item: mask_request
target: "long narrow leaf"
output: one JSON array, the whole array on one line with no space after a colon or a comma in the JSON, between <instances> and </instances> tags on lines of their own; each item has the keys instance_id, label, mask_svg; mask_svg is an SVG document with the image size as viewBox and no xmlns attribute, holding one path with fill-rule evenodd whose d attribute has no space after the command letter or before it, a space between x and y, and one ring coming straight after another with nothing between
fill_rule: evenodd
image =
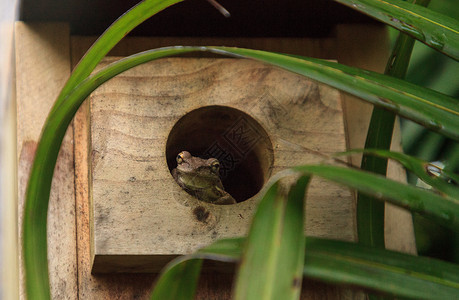
<instances>
[{"instance_id":1,"label":"long narrow leaf","mask_svg":"<svg viewBox=\"0 0 459 300\"><path fill-rule=\"evenodd\" d=\"M221 239L205 247L190 255L178 257L167 265L160 274L149 299L155 300L180 299L185 300L194 298L200 273L202 266L202 260L207 259L224 262L237 262L242 255L242 251L245 239Z\"/></svg>"},{"instance_id":2,"label":"long narrow leaf","mask_svg":"<svg viewBox=\"0 0 459 300\"><path fill-rule=\"evenodd\" d=\"M186 300L193 299L195 294L202 265L202 259L187 259L179 263L170 266L169 268L165 269L162 275L156 284L152 294L151 295L151 300Z\"/></svg>"},{"instance_id":3,"label":"long narrow leaf","mask_svg":"<svg viewBox=\"0 0 459 300\"><path fill-rule=\"evenodd\" d=\"M303 238L304 234L304 201L307 187L310 181L310 176L303 176L298 179L296 184L292 187L288 195L284 216L280 249L278 254L276 270L276 280L271 284L277 285L274 291L272 299L299 299L301 289L304 260L305 243Z\"/></svg>"},{"instance_id":4,"label":"long narrow leaf","mask_svg":"<svg viewBox=\"0 0 459 300\"><path fill-rule=\"evenodd\" d=\"M184 0L143 0L129 10L116 20L97 40L88 50L77 66L73 70L71 75L61 91L52 110L56 110L61 103L74 88L92 72L103 57L124 37L137 26L152 16L170 6Z\"/></svg>"},{"instance_id":5,"label":"long narrow leaf","mask_svg":"<svg viewBox=\"0 0 459 300\"><path fill-rule=\"evenodd\" d=\"M407 169L412 172L422 180L440 192L449 197L455 199L459 199L459 188L453 184L448 182L459 182L459 175L453 173L447 170L444 170L430 163L409 155L403 153L384 150L376 149L355 149L347 152L339 153L345 155L355 153L366 153L366 154L380 157L393 159L401 164Z\"/></svg>"},{"instance_id":6,"label":"long narrow leaf","mask_svg":"<svg viewBox=\"0 0 459 300\"><path fill-rule=\"evenodd\" d=\"M254 216L240 266L236 277L235 294L235 299L298 299L301 286L301 273L303 264L304 248L303 231L303 201L306 187L309 181L309 177L301 177L292 189L287 197L280 192L277 184L273 184L263 197Z\"/></svg>"},{"instance_id":7,"label":"long narrow leaf","mask_svg":"<svg viewBox=\"0 0 459 300\"><path fill-rule=\"evenodd\" d=\"M418 86L399 79L369 71L359 69L324 60L311 58L301 58L288 55L248 49L225 47L207 47L208 50L223 54L255 59L305 76L349 93L369 102L387 109L459 141L459 105L456 99L429 89Z\"/></svg>"},{"instance_id":8,"label":"long narrow leaf","mask_svg":"<svg viewBox=\"0 0 459 300\"><path fill-rule=\"evenodd\" d=\"M355 95L369 102L383 107L420 123L454 139L459 140L459 106L455 99L435 91L411 84L402 80L372 72L346 66L340 64L312 58L297 58L286 55L248 49L224 47L174 47L175 51L169 55L174 55L194 51L209 51L229 55L251 58L275 65L293 72L298 73ZM164 51L169 48L164 48L140 53L113 64L103 70L107 81L110 74L123 72L122 68L128 68L156 58L151 52ZM91 84L84 84L88 88L97 87L99 82L94 82L97 77L92 77ZM96 81L103 80L98 77Z\"/></svg>"},{"instance_id":9,"label":"long narrow leaf","mask_svg":"<svg viewBox=\"0 0 459 300\"><path fill-rule=\"evenodd\" d=\"M271 299L270 295L272 287L266 287L262 282L267 280L265 275L274 276L271 271L260 267L265 261L269 261L271 269L275 263L271 257L270 249L274 248L280 244L279 240L275 241L274 236L279 235L279 231L281 227L282 210L284 200L282 196L278 194L278 184L273 184L267 191L263 197L257 209L250 231L248 241L249 245L245 247L243 255L244 259L241 263L240 268L236 277L237 279L235 289L235 299L252 299L256 297L259 299ZM265 233L268 238L263 238ZM266 292L269 294L262 294Z\"/></svg>"},{"instance_id":10,"label":"long narrow leaf","mask_svg":"<svg viewBox=\"0 0 459 300\"><path fill-rule=\"evenodd\" d=\"M79 107L90 92L105 81L130 67L143 62L145 58L141 55L129 60L120 62L112 68L98 73L85 81L61 103L58 110L51 111L44 125L33 163L28 183L24 210L23 233L23 242L26 289L28 296L34 299L50 299L47 257L47 239L46 228L47 214L52 177L59 150L67 128ZM187 52L183 49L171 48L150 53L149 60L156 58Z\"/></svg>"},{"instance_id":11,"label":"long narrow leaf","mask_svg":"<svg viewBox=\"0 0 459 300\"><path fill-rule=\"evenodd\" d=\"M366 247L353 243L341 241L335 241L311 237L305 237L306 248L304 262L303 274L307 277L339 284L351 285L399 297L405 297L415 299L456 299L459 295L459 274L457 265L433 259L405 254L382 249ZM181 264L188 259L206 259L237 262L242 255L243 247L245 243L245 238L233 238L220 240L200 250L196 253L172 261L162 276L166 276L167 271L177 264Z\"/></svg>"},{"instance_id":12,"label":"long narrow leaf","mask_svg":"<svg viewBox=\"0 0 459 300\"><path fill-rule=\"evenodd\" d=\"M343 283L361 286L375 291L379 291L393 296L417 299L456 299L459 295L459 274L457 265L432 259L404 254L381 249L366 247L347 242L326 240L308 237L306 243L307 250L305 260L304 275L308 277L338 283Z\"/></svg>"},{"instance_id":13,"label":"long narrow leaf","mask_svg":"<svg viewBox=\"0 0 459 300\"><path fill-rule=\"evenodd\" d=\"M356 209L358 241L364 245L382 248L385 248L384 226L385 204L365 194L358 193ZM395 121L395 113L376 106L373 109L367 134L364 148L390 149ZM398 78L402 78L405 76L414 42L412 38L400 33L393 51L386 66L385 74ZM387 167L387 159L373 156L367 156L365 152L362 158L361 169L383 175L386 175Z\"/></svg>"},{"instance_id":14,"label":"long narrow leaf","mask_svg":"<svg viewBox=\"0 0 459 300\"><path fill-rule=\"evenodd\" d=\"M42 136L38 144L36 155L27 187L24 209L23 238L23 248L26 292L28 297L36 299L50 299L49 279L48 274L46 233L47 215L51 183L58 152L69 121L62 124L57 128L48 129L57 124L50 119L56 114L63 114L60 107L66 99L69 93L84 79L91 73L102 58L127 34L138 25L150 17L167 7L184 0L144 0L124 14L105 31L88 51L85 56L75 68L70 77L64 86L54 104L43 127ZM74 113L65 117L72 120ZM58 131L54 137L48 134L53 134Z\"/></svg>"},{"instance_id":15,"label":"long narrow leaf","mask_svg":"<svg viewBox=\"0 0 459 300\"><path fill-rule=\"evenodd\" d=\"M334 0L371 16L407 34L433 48L451 57L456 60L459 60L459 21L421 6L398 0Z\"/></svg>"},{"instance_id":16,"label":"long narrow leaf","mask_svg":"<svg viewBox=\"0 0 459 300\"><path fill-rule=\"evenodd\" d=\"M294 167L292 169L303 173L316 175L357 190L361 192L372 196L380 200L385 200L398 206L404 207L429 217L443 225L457 231L459 227L459 200L450 198L442 197L432 192L388 179L382 176L354 169L342 167L326 165L306 165Z\"/></svg>"},{"instance_id":17,"label":"long narrow leaf","mask_svg":"<svg viewBox=\"0 0 459 300\"><path fill-rule=\"evenodd\" d=\"M384 222L385 216L385 204L365 194L358 193L356 209L358 241L364 245L382 248L385 248ZM392 112L376 106L373 109L367 134L365 144L365 148L385 149L389 150L391 145L396 115ZM400 32L386 66L385 74L391 76L402 79L405 77L408 67L414 43L414 39ZM361 169L372 172L377 174L386 175L387 171L387 158L371 156L364 152L361 164ZM418 4L426 6L430 0L421 0Z\"/></svg>"}]
</instances>

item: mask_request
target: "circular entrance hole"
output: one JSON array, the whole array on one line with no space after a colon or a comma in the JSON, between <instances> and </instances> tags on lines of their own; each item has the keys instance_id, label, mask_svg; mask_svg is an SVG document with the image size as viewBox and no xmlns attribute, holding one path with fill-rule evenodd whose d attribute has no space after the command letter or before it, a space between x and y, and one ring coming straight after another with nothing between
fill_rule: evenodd
<instances>
[{"instance_id":1,"label":"circular entrance hole","mask_svg":"<svg viewBox=\"0 0 459 300\"><path fill-rule=\"evenodd\" d=\"M182 151L188 151L193 156L203 158L217 158L220 163L220 175L225 190L229 193L239 202L249 199L258 193L270 175L273 162L273 149L272 144L267 133L257 121L247 114L239 110L224 106L207 106L189 112L177 121L169 134L166 146L166 155L168 167L171 172L177 166L176 157Z\"/></svg>"}]
</instances>

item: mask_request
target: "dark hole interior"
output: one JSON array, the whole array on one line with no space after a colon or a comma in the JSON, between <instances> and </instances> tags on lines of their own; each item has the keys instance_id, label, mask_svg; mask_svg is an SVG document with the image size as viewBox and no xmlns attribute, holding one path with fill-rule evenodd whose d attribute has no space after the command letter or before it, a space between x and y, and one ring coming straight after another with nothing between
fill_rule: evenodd
<instances>
[{"instance_id":1,"label":"dark hole interior","mask_svg":"<svg viewBox=\"0 0 459 300\"><path fill-rule=\"evenodd\" d=\"M273 159L272 145L267 133L256 120L240 110L224 106L207 106L189 112L176 122L169 135L166 146L166 155L168 167L171 172L177 166L176 157L178 153L185 150L196 156L203 158L217 158L221 165L220 175L225 190L233 196L238 203L254 196L261 188L270 175Z\"/></svg>"}]
</instances>

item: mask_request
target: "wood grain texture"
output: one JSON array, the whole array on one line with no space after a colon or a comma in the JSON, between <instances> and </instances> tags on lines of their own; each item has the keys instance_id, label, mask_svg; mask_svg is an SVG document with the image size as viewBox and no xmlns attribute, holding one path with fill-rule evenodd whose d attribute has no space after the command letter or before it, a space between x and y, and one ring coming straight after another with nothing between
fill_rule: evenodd
<instances>
[{"instance_id":1,"label":"wood grain texture","mask_svg":"<svg viewBox=\"0 0 459 300\"><path fill-rule=\"evenodd\" d=\"M22 235L21 225L25 191L31 165L43 123L53 103L70 72L69 29L66 24L26 24L18 22L15 29L16 55L17 116L18 189L19 235L19 241ZM73 136L71 128L64 139L54 173L53 181L48 214L48 257L50 274L51 292L54 299L77 299L76 274L77 270L76 257L75 198L74 199ZM21 299L25 297L22 284L21 289ZM21 268L21 281L23 284L23 273Z\"/></svg>"},{"instance_id":2,"label":"wood grain texture","mask_svg":"<svg viewBox=\"0 0 459 300\"><path fill-rule=\"evenodd\" d=\"M77 135L88 131L87 116L83 110L75 121L75 138L77 210L78 281L78 285L72 283L76 277L72 272L68 272L65 279L69 288L78 286L77 290L69 290L65 297L72 299L145 299L149 292L153 283L154 275L121 275L108 274L104 275L91 275L89 220L89 210L87 189L88 183L87 155L87 149L88 141ZM136 40L126 39L113 51L113 55L128 55L141 50L165 45L184 44L222 44L256 48L275 51L287 52L317 57L332 58L338 55L345 57L342 52L348 52L347 56L360 51L368 53L364 61L380 61L383 65L385 53L376 49L375 44L385 39L385 34L377 28L365 27L362 34L376 43L362 43L350 45L345 49L336 46L347 36L339 35L337 39L310 40L304 39L184 39L165 38L153 39L141 39L143 43ZM203 274L200 282L197 299L229 299L231 282L227 275L213 274ZM302 294L303 299L349 299L353 293L330 285L307 281ZM89 46L88 42L94 38L72 38L72 61L78 60ZM25 116L30 119L38 108L29 103L30 107ZM352 129L349 133L350 137L365 134L365 130ZM68 253L75 251L75 245L71 243L62 244ZM23 152L27 159L21 161L25 163L22 168L26 168L32 152L31 150ZM55 29L49 28L44 32L36 34L46 36L55 34ZM56 230L60 230L66 226L64 221L56 224ZM57 249L49 247L50 255L59 255ZM357 105L352 111L354 115L360 115L360 111ZM353 65L358 63L360 57L354 57ZM344 26L351 29L347 33L355 32L355 28ZM54 62L48 68L58 67ZM59 50L55 57L66 51ZM51 46L60 49L59 44ZM33 144L25 148L33 149ZM67 75L59 79L64 81ZM53 281L53 290L57 283ZM41 74L35 78L43 78ZM39 81L41 86L45 81Z\"/></svg>"},{"instance_id":3,"label":"wood grain texture","mask_svg":"<svg viewBox=\"0 0 459 300\"><path fill-rule=\"evenodd\" d=\"M245 185L261 181L261 185L279 171L294 165L321 162L326 155L345 150L346 146L340 96L336 90L312 82L301 76L249 60L235 59L169 58L142 65L120 75L100 87L90 96L91 106L91 169L90 196L93 212L94 272L126 271L131 272L159 271L165 261L160 256L188 254L218 239L246 235L251 218L259 200L253 193L242 195L242 190L253 188ZM325 181L314 178L308 190L305 227L308 235L355 241L353 203L352 194L346 189ZM209 154L219 159L223 168L229 170L222 182L235 199L246 200L234 205L214 205L197 200L182 190L171 177L170 170L176 167L175 157L184 149L195 155ZM100 66L106 65L115 59L105 58ZM257 181L260 172L265 174Z\"/></svg>"},{"instance_id":4,"label":"wood grain texture","mask_svg":"<svg viewBox=\"0 0 459 300\"><path fill-rule=\"evenodd\" d=\"M149 292L155 278L146 274L140 276L135 274L127 275L114 275L110 274L96 275L91 275L90 242L88 192L88 168L87 164L89 157L88 152L89 138L88 140L89 123L88 109L87 104L80 111L75 120L75 141L76 173L78 236L79 292L81 299L144 299ZM132 38L123 40L110 54L117 55L129 55L146 49L177 44L190 45L203 44L230 45L293 53L326 58L332 57L334 52L334 39L313 40L309 39L251 39L199 38L192 39L188 38ZM196 299L230 299L232 282L232 275L206 272L201 275ZM361 297L361 293L331 285L308 280L305 280L301 299L356 299ZM72 54L73 65L95 39L88 37L73 37L72 42ZM117 292L116 298L113 291Z\"/></svg>"},{"instance_id":5,"label":"wood grain texture","mask_svg":"<svg viewBox=\"0 0 459 300\"><path fill-rule=\"evenodd\" d=\"M386 28L378 26L361 26L354 24L355 25L337 26L337 57L340 62L352 66L383 73L390 53L389 40L383 37L387 36ZM385 244L388 249L410 253L416 253L416 248L411 213L404 209L400 208L386 202L385 209ZM363 148L365 144L366 136L371 116L373 106L355 97L348 95L344 95L344 110L347 127L349 149ZM404 169L393 161L389 161L387 177L402 182L406 182L406 178ZM397 118L392 141L391 150L396 151L402 151L401 145L400 128L398 119ZM361 159L361 155L352 156L352 163L356 166L360 166Z\"/></svg>"},{"instance_id":6,"label":"wood grain texture","mask_svg":"<svg viewBox=\"0 0 459 300\"><path fill-rule=\"evenodd\" d=\"M91 273L92 264L90 234L89 183L88 155L89 137L88 106L90 102L85 102L76 115L74 121L75 151L75 177L76 199L76 219L78 231L77 243L78 265L78 299L146 299L149 294L153 280L156 276L149 274L144 274L140 275L132 274L126 275L120 274L116 275L112 274L94 276Z\"/></svg>"},{"instance_id":7,"label":"wood grain texture","mask_svg":"<svg viewBox=\"0 0 459 300\"><path fill-rule=\"evenodd\" d=\"M65 285L67 292L59 294L62 298L75 299L144 299L148 295L154 280L155 275L125 275L121 274L91 275L88 191L87 147L89 142L83 136L88 129L87 116L83 109L75 121L75 141L77 209L77 229L78 233L77 244L78 284L76 284L75 268L71 267L54 270L51 276L59 280L52 280L53 296ZM377 44L385 39L385 33L379 28L367 27L341 26L338 31L337 39L323 39L319 40L303 39L257 39L159 38L155 39L149 38L127 39L120 43L112 53L116 55L128 55L145 49L168 45L183 44L223 44L299 54L316 57L329 58L338 57L340 61L356 65L360 62L379 61L383 66L386 53ZM31 89L29 96L35 93L37 99L54 99L58 91L49 88L55 85L61 87L68 75L57 76L54 72L60 73L63 64L55 64L68 50L62 40L55 42L59 38L61 25L23 25L31 32L21 35L27 40L32 38L27 47L16 48L19 57L25 57L19 53L26 50L26 57L36 55L45 55L49 52L53 53L47 60L46 66L39 69L50 69L35 76L35 81L21 80L22 74L18 76L18 89ZM230 298L231 280L228 274L202 274L197 299L226 299ZM352 291L342 289L329 285L306 280L305 290L301 293L303 299L346 299L354 297ZM22 154L19 178L20 195L24 193L24 188L35 146L33 141L18 145L18 155ZM49 256L57 258L49 263L57 263L57 259L71 258L75 259L75 244L65 239L59 241L59 247L49 247ZM17 110L20 120L36 118L40 115L43 120L49 108L45 109L32 105L38 102L32 102ZM72 38L72 59L74 63L89 46L93 38ZM18 141L25 140L23 133L34 132L31 136L37 140L41 125L31 126L19 120ZM65 215L53 211L54 218L61 218L60 222L54 222L55 230L64 232L69 224L65 219ZM358 43L353 44L352 38L344 49L343 42L350 37L356 36L354 32L362 32L359 36L370 38L372 42L366 43L360 39ZM349 134L351 139L357 136L364 137L366 128L351 127ZM358 104L350 112L355 116L362 115ZM38 97L40 89L44 90L52 97ZM50 245L57 237L50 231ZM23 75L28 76L27 72L31 67L27 64ZM346 54L354 57L350 62L346 60ZM53 193L58 193L59 188L53 185ZM21 132L22 122L28 129ZM396 225L397 228L402 228L406 225ZM15 41L20 45L24 40ZM49 71L53 76L45 75ZM403 241L408 238L403 236Z\"/></svg>"}]
</instances>

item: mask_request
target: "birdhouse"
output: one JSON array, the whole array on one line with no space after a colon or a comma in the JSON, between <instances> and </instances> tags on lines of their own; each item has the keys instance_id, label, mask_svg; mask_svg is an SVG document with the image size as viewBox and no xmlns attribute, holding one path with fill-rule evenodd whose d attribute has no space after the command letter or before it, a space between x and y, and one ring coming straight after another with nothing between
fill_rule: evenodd
<instances>
[{"instance_id":1,"label":"birdhouse","mask_svg":"<svg viewBox=\"0 0 459 300\"><path fill-rule=\"evenodd\" d=\"M363 147L372 106L300 76L249 60L217 57L176 57L151 62L121 74L98 88L80 108L63 141L54 173L48 212L48 259L52 298L99 299L135 299L148 297L155 275L144 273L157 271L175 256L189 253L220 238L246 235L262 189L270 177L289 166L321 162L333 152ZM205 1L185 1L156 15L122 40L100 66L144 50L174 45L222 45L256 49L335 60L347 65L383 72L389 52L386 28L372 23L361 15L336 3L325 1L268 1L261 10L257 2L235 0L224 3L233 14L228 20ZM21 1L20 21L15 26L15 77L17 112L18 212L23 212L25 190L41 129L54 101L77 63L103 30L132 5L125 1L94 1L89 5L81 1L25 1ZM348 240L356 240L354 197L348 190L314 177L309 187L306 202L306 234ZM238 201L231 205L216 205L195 198L178 184L172 175L177 165L176 157L182 150L202 159L214 158L219 161L222 188ZM406 251L415 249L411 214L386 205L385 234L387 248ZM232 275L214 272L202 274L196 299L230 299ZM303 295L305 299L350 298L346 289L308 279ZM389 167L392 178L404 179L403 172ZM20 281L20 295L24 296L22 266L18 270ZM5 211L5 216L14 216L17 210ZM22 214L18 213L18 228L22 227ZM330 17L330 10L340 18ZM361 163L352 157L353 165ZM118 272L143 274L113 274ZM23 265L22 255L18 264Z\"/></svg>"},{"instance_id":2,"label":"birdhouse","mask_svg":"<svg viewBox=\"0 0 459 300\"><path fill-rule=\"evenodd\" d=\"M120 75L98 88L90 97L90 151L92 227L93 272L158 272L171 257L190 253L218 239L245 235L260 198L259 192L270 177L283 169L301 164L320 163L328 154L347 150L341 97L338 91L295 74L257 62L243 59L213 58L168 58L142 65ZM308 191L306 210L306 234L355 241L353 199L351 192L326 181L314 179ZM199 200L178 185L171 173L177 166L176 156L182 151L187 151L193 156L205 159L216 158L220 164L220 175L224 188L238 203L229 205L219 205ZM103 65L114 59L107 58Z\"/></svg>"}]
</instances>

